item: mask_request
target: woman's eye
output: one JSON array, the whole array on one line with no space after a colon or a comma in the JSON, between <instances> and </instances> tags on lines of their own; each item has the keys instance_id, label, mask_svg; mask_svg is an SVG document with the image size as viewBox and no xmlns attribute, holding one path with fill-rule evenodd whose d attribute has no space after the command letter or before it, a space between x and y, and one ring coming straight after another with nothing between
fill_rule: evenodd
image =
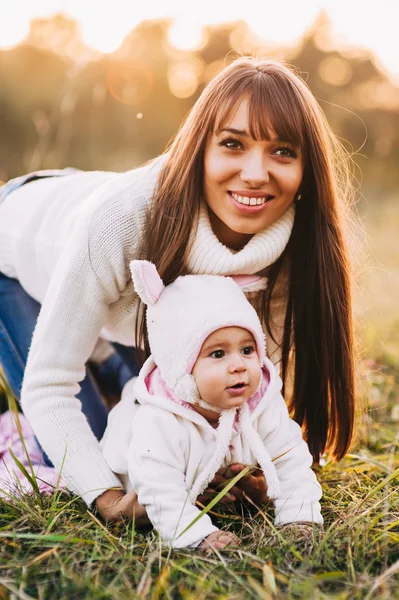
<instances>
[{"instance_id":1,"label":"woman's eye","mask_svg":"<svg viewBox=\"0 0 399 600\"><path fill-rule=\"evenodd\" d=\"M240 141L236 139L232 138L228 138L226 139L221 141L219 145L230 149L241 149L242 145Z\"/></svg>"},{"instance_id":2,"label":"woman's eye","mask_svg":"<svg viewBox=\"0 0 399 600\"><path fill-rule=\"evenodd\" d=\"M288 147L279 147L274 150L274 154L276 154L279 156L286 158L297 158L298 154L297 151L292 148Z\"/></svg>"},{"instance_id":3,"label":"woman's eye","mask_svg":"<svg viewBox=\"0 0 399 600\"><path fill-rule=\"evenodd\" d=\"M247 346L243 348L242 351L243 354L248 356L255 352L255 347L253 346Z\"/></svg>"},{"instance_id":4,"label":"woman's eye","mask_svg":"<svg viewBox=\"0 0 399 600\"><path fill-rule=\"evenodd\" d=\"M223 350L215 350L217 351L213 351L210 355L211 357L219 359L224 357L225 353Z\"/></svg>"}]
</instances>

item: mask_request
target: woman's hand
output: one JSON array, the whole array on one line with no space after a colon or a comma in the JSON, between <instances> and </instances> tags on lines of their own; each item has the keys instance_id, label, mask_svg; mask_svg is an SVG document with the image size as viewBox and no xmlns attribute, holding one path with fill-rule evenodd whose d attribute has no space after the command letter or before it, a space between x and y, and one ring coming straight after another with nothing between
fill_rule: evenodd
<instances>
[{"instance_id":1,"label":"woman's hand","mask_svg":"<svg viewBox=\"0 0 399 600\"><path fill-rule=\"evenodd\" d=\"M263 472L260 468L254 470L254 472L246 475L239 480L237 484L230 489L227 495L222 498L221 503L226 504L231 503L237 500L243 501L247 497L257 505L262 505L268 503L269 499L267 495L267 487ZM236 463L229 466L223 474L218 472L203 495L199 496L198 501L205 506L210 500L210 493L213 497L216 492L221 490L225 484L227 480L233 478L245 468L244 464Z\"/></svg>"},{"instance_id":2,"label":"woman's hand","mask_svg":"<svg viewBox=\"0 0 399 600\"><path fill-rule=\"evenodd\" d=\"M134 518L136 526L144 526L150 524L145 508L139 504L137 494L133 491L126 493L121 490L111 490L106 491L96 499L95 503L100 516L106 521L121 521L123 516L131 520Z\"/></svg>"},{"instance_id":3,"label":"woman's hand","mask_svg":"<svg viewBox=\"0 0 399 600\"><path fill-rule=\"evenodd\" d=\"M262 469L258 468L244 476L243 476L231 490L232 495L235 495L238 500L243 500L247 497L254 503L257 505L263 505L268 503L269 499L267 495L267 488L265 478ZM230 479L240 473L245 468L244 464L236 463L229 466L223 474L226 479Z\"/></svg>"}]
</instances>

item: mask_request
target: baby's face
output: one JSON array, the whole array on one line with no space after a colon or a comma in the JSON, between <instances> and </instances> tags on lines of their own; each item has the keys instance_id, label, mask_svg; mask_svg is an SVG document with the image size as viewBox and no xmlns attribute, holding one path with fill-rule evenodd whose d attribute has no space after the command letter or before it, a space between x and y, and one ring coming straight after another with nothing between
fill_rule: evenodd
<instances>
[{"instance_id":1,"label":"baby's face","mask_svg":"<svg viewBox=\"0 0 399 600\"><path fill-rule=\"evenodd\" d=\"M207 338L203 344L192 372L194 378L202 400L219 408L230 408L242 406L256 391L259 385L261 373L261 366L253 336L248 330L238 327L225 327L214 332Z\"/></svg>"}]
</instances>

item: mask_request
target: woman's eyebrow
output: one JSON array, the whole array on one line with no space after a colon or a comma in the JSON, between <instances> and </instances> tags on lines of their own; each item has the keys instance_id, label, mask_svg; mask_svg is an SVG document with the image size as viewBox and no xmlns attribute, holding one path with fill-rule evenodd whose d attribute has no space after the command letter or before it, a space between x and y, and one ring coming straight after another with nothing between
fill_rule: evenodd
<instances>
[{"instance_id":1,"label":"woman's eyebrow","mask_svg":"<svg viewBox=\"0 0 399 600\"><path fill-rule=\"evenodd\" d=\"M227 132L231 133L235 135L239 135L249 137L249 135L247 131L245 130L240 130L233 128L223 128L219 130L219 133L226 132Z\"/></svg>"},{"instance_id":2,"label":"woman's eyebrow","mask_svg":"<svg viewBox=\"0 0 399 600\"><path fill-rule=\"evenodd\" d=\"M216 133L220 134L224 132L227 132L235 135L249 137L253 137L245 130L241 130L233 128L222 128ZM271 136L269 140L268 141L279 143L286 143L291 144L293 143L288 140L284 139L276 135L275 136Z\"/></svg>"}]
</instances>

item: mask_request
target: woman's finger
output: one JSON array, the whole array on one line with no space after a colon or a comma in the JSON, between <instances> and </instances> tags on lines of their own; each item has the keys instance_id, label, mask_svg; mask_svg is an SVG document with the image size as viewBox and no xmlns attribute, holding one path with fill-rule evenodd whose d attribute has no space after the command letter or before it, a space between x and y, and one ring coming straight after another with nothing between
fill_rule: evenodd
<instances>
[{"instance_id":1,"label":"woman's finger","mask_svg":"<svg viewBox=\"0 0 399 600\"><path fill-rule=\"evenodd\" d=\"M226 482L227 478L227 477L219 473L216 473L213 479L210 483L210 487L211 486L214 488L216 488Z\"/></svg>"},{"instance_id":2,"label":"woman's finger","mask_svg":"<svg viewBox=\"0 0 399 600\"><path fill-rule=\"evenodd\" d=\"M216 494L220 492L220 489L218 492L212 489L207 489L204 493L197 497L197 501L201 503L201 504L205 506L214 498ZM230 504L236 500L236 495L229 493L222 497L219 503L222 504Z\"/></svg>"},{"instance_id":3,"label":"woman's finger","mask_svg":"<svg viewBox=\"0 0 399 600\"><path fill-rule=\"evenodd\" d=\"M239 463L235 463L233 464L228 466L226 470L224 471L223 475L228 479L234 477L239 473L245 468L245 465Z\"/></svg>"}]
</instances>

